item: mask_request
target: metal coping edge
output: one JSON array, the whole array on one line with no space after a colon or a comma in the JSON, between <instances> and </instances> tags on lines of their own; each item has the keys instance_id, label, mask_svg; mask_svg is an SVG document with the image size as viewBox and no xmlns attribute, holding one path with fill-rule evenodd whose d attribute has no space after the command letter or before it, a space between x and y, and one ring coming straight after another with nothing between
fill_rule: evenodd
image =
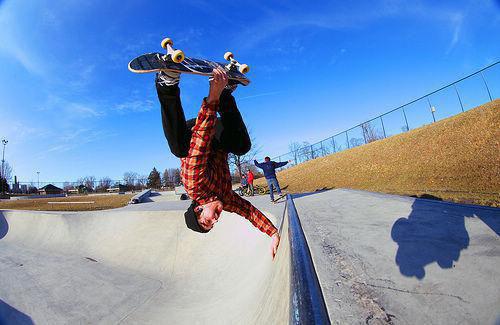
<instances>
[{"instance_id":1,"label":"metal coping edge","mask_svg":"<svg viewBox=\"0 0 500 325\"><path fill-rule=\"evenodd\" d=\"M326 305L315 269L310 251L293 200L292 195L287 194L286 209L288 213L290 251L291 257L290 280L290 311L289 324L331 324L328 314Z\"/></svg>"}]
</instances>

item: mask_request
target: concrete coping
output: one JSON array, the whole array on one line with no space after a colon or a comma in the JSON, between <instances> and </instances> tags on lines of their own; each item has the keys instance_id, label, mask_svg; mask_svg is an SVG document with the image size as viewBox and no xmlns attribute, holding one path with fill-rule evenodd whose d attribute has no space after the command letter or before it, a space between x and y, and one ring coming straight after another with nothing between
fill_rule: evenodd
<instances>
[{"instance_id":1,"label":"concrete coping","mask_svg":"<svg viewBox=\"0 0 500 325\"><path fill-rule=\"evenodd\" d=\"M151 189L146 189L132 197L129 203L130 204L135 204L143 202L144 199L149 197L151 193Z\"/></svg>"}]
</instances>

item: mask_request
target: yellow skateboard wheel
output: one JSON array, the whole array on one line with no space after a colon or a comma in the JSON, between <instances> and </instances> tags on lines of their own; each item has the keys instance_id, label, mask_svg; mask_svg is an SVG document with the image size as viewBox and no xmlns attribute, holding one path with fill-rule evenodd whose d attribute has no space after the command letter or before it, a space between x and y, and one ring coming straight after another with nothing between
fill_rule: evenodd
<instances>
[{"instance_id":1,"label":"yellow skateboard wheel","mask_svg":"<svg viewBox=\"0 0 500 325\"><path fill-rule=\"evenodd\" d=\"M248 71L249 73L249 66L246 64L241 64L238 68L238 69L241 73L246 74Z\"/></svg>"},{"instance_id":2,"label":"yellow skateboard wheel","mask_svg":"<svg viewBox=\"0 0 500 325\"><path fill-rule=\"evenodd\" d=\"M173 41L169 38L164 38L161 43L161 47L165 49L167 49L167 44L170 44L171 46L173 45Z\"/></svg>"},{"instance_id":3,"label":"yellow skateboard wheel","mask_svg":"<svg viewBox=\"0 0 500 325\"><path fill-rule=\"evenodd\" d=\"M228 61L232 60L230 59L233 58L233 53L231 52L226 52L224 55L224 59Z\"/></svg>"},{"instance_id":4,"label":"yellow skateboard wheel","mask_svg":"<svg viewBox=\"0 0 500 325\"><path fill-rule=\"evenodd\" d=\"M183 51L181 50L175 50L171 55L172 61L176 63L180 63L181 62L185 59L185 55Z\"/></svg>"}]
</instances>

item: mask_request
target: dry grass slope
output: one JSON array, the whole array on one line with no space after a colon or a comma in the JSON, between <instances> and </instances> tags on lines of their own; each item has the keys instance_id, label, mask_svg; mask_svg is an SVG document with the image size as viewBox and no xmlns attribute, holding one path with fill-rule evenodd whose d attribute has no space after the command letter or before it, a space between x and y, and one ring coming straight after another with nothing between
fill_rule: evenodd
<instances>
[{"instance_id":1,"label":"dry grass slope","mask_svg":"<svg viewBox=\"0 0 500 325\"><path fill-rule=\"evenodd\" d=\"M493 101L463 113L405 133L307 162L280 172L278 176L281 186L288 186L289 192L306 192L324 188L350 188L394 194L434 197L449 201L487 205L500 207L500 99ZM259 179L256 183L261 185L265 184L264 179Z\"/></svg>"}]
</instances>

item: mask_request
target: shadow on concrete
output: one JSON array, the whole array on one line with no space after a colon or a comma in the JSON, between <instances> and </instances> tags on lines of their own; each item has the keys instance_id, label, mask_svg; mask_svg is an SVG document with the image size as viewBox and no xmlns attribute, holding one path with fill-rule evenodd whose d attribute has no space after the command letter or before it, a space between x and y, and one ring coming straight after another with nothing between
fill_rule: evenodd
<instances>
[{"instance_id":1,"label":"shadow on concrete","mask_svg":"<svg viewBox=\"0 0 500 325\"><path fill-rule=\"evenodd\" d=\"M403 275L420 279L425 277L425 266L435 262L443 269L452 268L459 259L461 251L469 246L469 236L465 226L465 218L478 217L498 235L500 228L500 209L465 206L446 203L433 202L425 200L416 199L412 206L412 211L407 218L399 218L392 226L391 237L398 245L395 261Z\"/></svg>"},{"instance_id":2,"label":"shadow on concrete","mask_svg":"<svg viewBox=\"0 0 500 325\"><path fill-rule=\"evenodd\" d=\"M324 187L322 188L316 189L316 190L312 192L308 192L302 193L292 194L292 198L294 199L303 197L312 195L321 193L332 189L333 188Z\"/></svg>"},{"instance_id":3,"label":"shadow on concrete","mask_svg":"<svg viewBox=\"0 0 500 325\"><path fill-rule=\"evenodd\" d=\"M9 229L9 225L8 225L7 221L2 212L0 212L0 239L1 239L7 235Z\"/></svg>"},{"instance_id":4,"label":"shadow on concrete","mask_svg":"<svg viewBox=\"0 0 500 325\"><path fill-rule=\"evenodd\" d=\"M427 194L415 195L411 195L411 197L418 198L427 199L432 200L443 201L443 199L439 197L429 194L425 193Z\"/></svg>"},{"instance_id":5,"label":"shadow on concrete","mask_svg":"<svg viewBox=\"0 0 500 325\"><path fill-rule=\"evenodd\" d=\"M34 324L33 320L27 315L19 311L6 303L0 299L0 324L5 324L28 325Z\"/></svg>"}]
</instances>

